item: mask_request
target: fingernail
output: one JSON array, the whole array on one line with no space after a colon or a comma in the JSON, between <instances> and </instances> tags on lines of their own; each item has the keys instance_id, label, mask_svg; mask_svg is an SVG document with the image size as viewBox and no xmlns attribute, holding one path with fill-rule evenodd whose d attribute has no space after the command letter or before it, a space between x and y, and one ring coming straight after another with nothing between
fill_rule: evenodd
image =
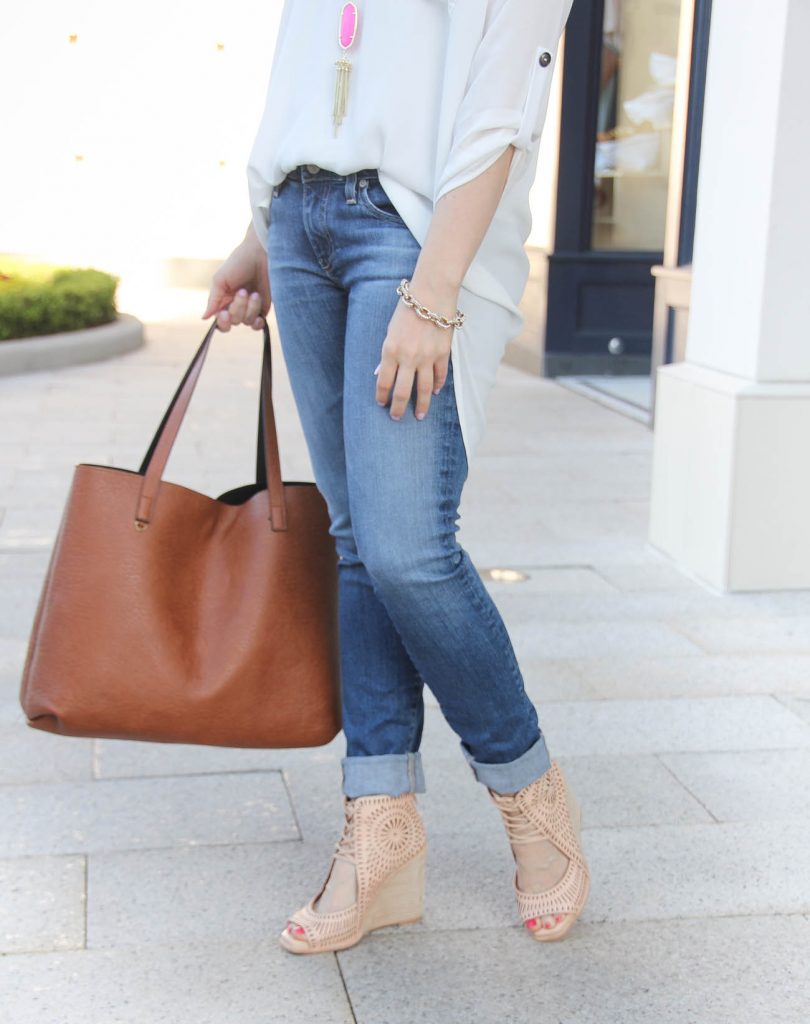
<instances>
[{"instance_id":1,"label":"fingernail","mask_svg":"<svg viewBox=\"0 0 810 1024\"><path fill-rule=\"evenodd\" d=\"M441 389L440 388L435 388L433 391L434 396L439 394Z\"/></svg>"},{"instance_id":2,"label":"fingernail","mask_svg":"<svg viewBox=\"0 0 810 1024\"><path fill-rule=\"evenodd\" d=\"M394 420L398 420L397 421L401 419L401 416L397 415L391 414L391 418Z\"/></svg>"},{"instance_id":3,"label":"fingernail","mask_svg":"<svg viewBox=\"0 0 810 1024\"><path fill-rule=\"evenodd\" d=\"M377 401L378 406L384 407L385 406L385 402L378 400Z\"/></svg>"},{"instance_id":4,"label":"fingernail","mask_svg":"<svg viewBox=\"0 0 810 1024\"><path fill-rule=\"evenodd\" d=\"M245 288L240 288L236 294L242 297L247 296L247 292Z\"/></svg>"},{"instance_id":5,"label":"fingernail","mask_svg":"<svg viewBox=\"0 0 810 1024\"><path fill-rule=\"evenodd\" d=\"M252 292L250 297L253 301L259 298L259 294L256 292Z\"/></svg>"},{"instance_id":6,"label":"fingernail","mask_svg":"<svg viewBox=\"0 0 810 1024\"><path fill-rule=\"evenodd\" d=\"M415 414L416 419L418 420L422 420L426 417L424 412L420 412Z\"/></svg>"},{"instance_id":7,"label":"fingernail","mask_svg":"<svg viewBox=\"0 0 810 1024\"><path fill-rule=\"evenodd\" d=\"M377 375L378 374L381 368L381 364L380 362L374 370L372 374Z\"/></svg>"}]
</instances>

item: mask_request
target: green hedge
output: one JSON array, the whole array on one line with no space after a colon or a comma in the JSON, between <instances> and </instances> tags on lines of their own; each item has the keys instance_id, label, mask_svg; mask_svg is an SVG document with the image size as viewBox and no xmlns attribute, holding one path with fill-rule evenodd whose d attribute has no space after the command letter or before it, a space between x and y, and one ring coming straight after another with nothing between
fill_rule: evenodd
<instances>
[{"instance_id":1,"label":"green hedge","mask_svg":"<svg viewBox=\"0 0 810 1024\"><path fill-rule=\"evenodd\" d=\"M115 293L120 277L91 268L72 268L30 263L0 258L0 341L77 330L109 322L116 318Z\"/></svg>"}]
</instances>

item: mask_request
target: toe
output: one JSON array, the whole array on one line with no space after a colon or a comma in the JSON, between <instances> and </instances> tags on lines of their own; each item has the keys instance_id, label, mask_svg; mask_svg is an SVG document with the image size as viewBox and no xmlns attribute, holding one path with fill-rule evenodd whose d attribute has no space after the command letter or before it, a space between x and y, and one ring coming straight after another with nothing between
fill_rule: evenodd
<instances>
[{"instance_id":1,"label":"toe","mask_svg":"<svg viewBox=\"0 0 810 1024\"><path fill-rule=\"evenodd\" d=\"M534 930L538 927L538 922L536 918L532 918L525 921L524 923L526 927L530 930Z\"/></svg>"}]
</instances>

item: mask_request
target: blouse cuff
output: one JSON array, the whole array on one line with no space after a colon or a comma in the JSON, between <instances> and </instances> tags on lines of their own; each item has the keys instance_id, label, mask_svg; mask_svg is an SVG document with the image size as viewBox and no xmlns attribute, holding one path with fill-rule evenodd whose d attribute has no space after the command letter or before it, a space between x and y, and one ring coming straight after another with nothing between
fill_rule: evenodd
<instances>
[{"instance_id":1,"label":"blouse cuff","mask_svg":"<svg viewBox=\"0 0 810 1024\"><path fill-rule=\"evenodd\" d=\"M463 110L455 131L455 137L437 186L434 204L447 192L464 184L481 174L492 165L511 143L515 148L504 191L522 173L524 166L541 134L549 101L557 44L551 46L537 45L525 70L526 85L522 107L493 107L480 110L465 117Z\"/></svg>"}]
</instances>

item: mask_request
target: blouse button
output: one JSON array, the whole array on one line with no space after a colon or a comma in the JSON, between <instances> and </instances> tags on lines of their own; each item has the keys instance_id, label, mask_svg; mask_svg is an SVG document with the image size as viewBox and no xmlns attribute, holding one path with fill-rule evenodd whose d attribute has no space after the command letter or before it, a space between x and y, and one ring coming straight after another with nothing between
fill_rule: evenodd
<instances>
[{"instance_id":1,"label":"blouse button","mask_svg":"<svg viewBox=\"0 0 810 1024\"><path fill-rule=\"evenodd\" d=\"M551 53L545 51L540 54L539 59L539 64L544 67L548 66L551 61Z\"/></svg>"}]
</instances>

